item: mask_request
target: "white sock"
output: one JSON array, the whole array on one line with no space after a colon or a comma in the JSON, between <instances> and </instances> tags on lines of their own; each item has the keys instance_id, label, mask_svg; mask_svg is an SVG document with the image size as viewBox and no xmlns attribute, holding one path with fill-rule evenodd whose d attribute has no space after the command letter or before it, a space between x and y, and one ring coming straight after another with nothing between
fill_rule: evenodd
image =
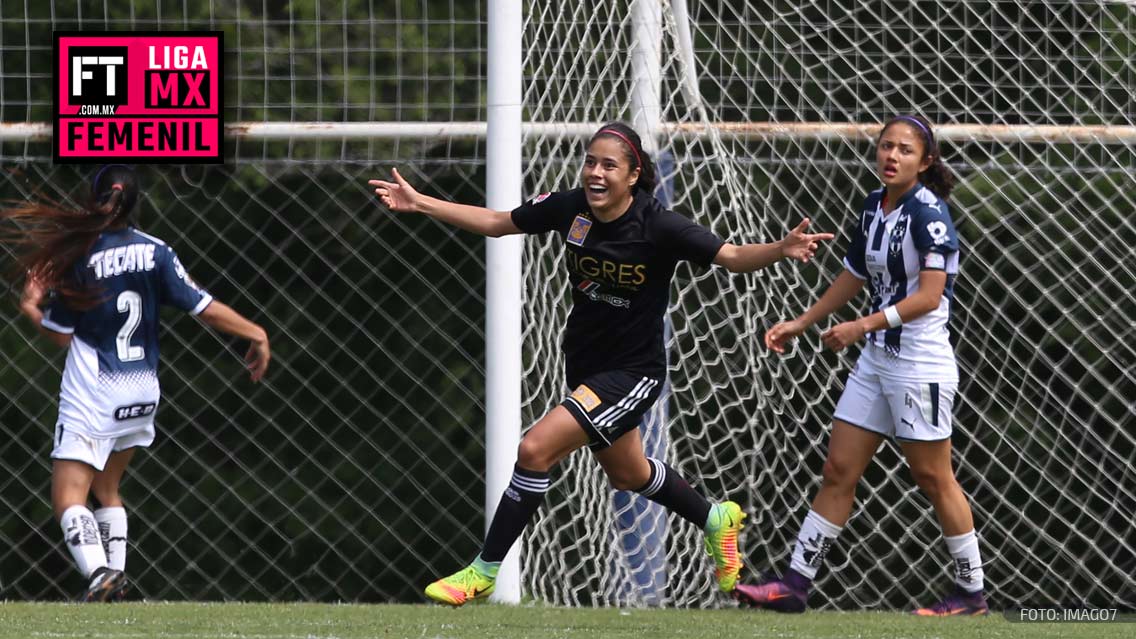
<instances>
[{"instance_id":1,"label":"white sock","mask_svg":"<svg viewBox=\"0 0 1136 639\"><path fill-rule=\"evenodd\" d=\"M972 593L982 591L984 587L984 576L977 538L975 531L972 530L961 535L944 538L949 553L955 563L956 573L955 582L961 588Z\"/></svg>"},{"instance_id":2,"label":"white sock","mask_svg":"<svg viewBox=\"0 0 1136 639\"><path fill-rule=\"evenodd\" d=\"M843 528L830 522L811 509L806 517L798 534L797 540L792 553L790 567L797 572L810 579L815 579L818 569L822 564L826 555L839 534Z\"/></svg>"},{"instance_id":3,"label":"white sock","mask_svg":"<svg viewBox=\"0 0 1136 639\"><path fill-rule=\"evenodd\" d=\"M93 515L98 525L101 540L106 556L107 564L109 568L121 571L125 569L127 546L127 518L125 509L121 507L105 507L94 511Z\"/></svg>"},{"instance_id":4,"label":"white sock","mask_svg":"<svg viewBox=\"0 0 1136 639\"><path fill-rule=\"evenodd\" d=\"M77 505L67 508L64 512L60 521L66 544L84 577L89 578L96 569L107 566L107 558L101 540L96 520L90 510L84 506Z\"/></svg>"}]
</instances>

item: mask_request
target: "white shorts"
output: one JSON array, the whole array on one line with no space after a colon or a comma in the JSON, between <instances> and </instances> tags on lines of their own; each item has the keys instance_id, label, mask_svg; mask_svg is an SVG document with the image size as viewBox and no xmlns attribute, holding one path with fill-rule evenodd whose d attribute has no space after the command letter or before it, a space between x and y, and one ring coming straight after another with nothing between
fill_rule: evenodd
<instances>
[{"instance_id":1,"label":"white shorts","mask_svg":"<svg viewBox=\"0 0 1136 639\"><path fill-rule=\"evenodd\" d=\"M150 447L155 437L154 427L152 422L142 429L119 437L103 439L93 437L61 423L56 426L54 445L51 455L51 459L72 460L87 464L102 472L110 455L134 447Z\"/></svg>"},{"instance_id":2,"label":"white shorts","mask_svg":"<svg viewBox=\"0 0 1136 639\"><path fill-rule=\"evenodd\" d=\"M875 365L871 358L861 356L848 378L843 392L835 408L834 418L881 435L908 441L938 441L950 438L952 431L952 411L958 385L957 381L937 382L917 382L892 377Z\"/></svg>"}]
</instances>

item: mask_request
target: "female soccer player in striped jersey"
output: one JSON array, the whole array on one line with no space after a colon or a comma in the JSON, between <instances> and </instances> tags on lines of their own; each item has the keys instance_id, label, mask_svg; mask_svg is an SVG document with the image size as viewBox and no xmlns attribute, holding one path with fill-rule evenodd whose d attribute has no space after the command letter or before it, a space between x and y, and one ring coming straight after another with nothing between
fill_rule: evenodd
<instances>
[{"instance_id":1,"label":"female soccer player in striped jersey","mask_svg":"<svg viewBox=\"0 0 1136 639\"><path fill-rule=\"evenodd\" d=\"M781 353L788 342L853 299L868 282L870 309L865 317L829 328L820 339L835 352L868 338L836 407L822 484L800 529L785 577L756 585L738 585L738 597L759 606L786 612L803 612L813 579L852 510L855 487L884 437L897 439L917 484L932 501L956 568L954 591L937 604L915 611L918 615L935 616L986 614L982 564L969 503L956 480L951 463L952 410L958 383L957 367L947 328L959 258L959 243L945 199L953 186L928 121L918 116L895 117L882 128L876 148L877 169L884 187L868 195L855 227L843 271L816 304L798 318L778 324L766 332L766 346Z\"/></svg>"},{"instance_id":2,"label":"female soccer player in striped jersey","mask_svg":"<svg viewBox=\"0 0 1136 639\"><path fill-rule=\"evenodd\" d=\"M426 587L428 598L456 606L491 593L500 562L533 516L550 484L549 469L575 450L588 445L616 490L633 490L671 510L705 531L707 548L714 558L719 589L728 592L734 588L741 565L736 539L745 515L734 501L712 505L662 460L646 458L637 424L659 396L667 366L662 330L675 263L686 259L704 266L718 264L734 272L753 272L786 257L808 262L820 241L834 237L830 234L806 234L807 219L777 243L738 245L723 242L710 231L665 208L652 196L657 181L654 166L633 129L622 123L611 123L598 130L587 146L581 173L581 187L570 191L540 195L510 212L451 203L418 194L395 170L392 182L371 180L383 203L393 211L420 213L479 234L495 237L511 234L556 232L564 238L573 302L563 341L569 395L530 429L521 442L513 477L492 520L481 553L471 565Z\"/></svg>"},{"instance_id":3,"label":"female soccer player in striped jersey","mask_svg":"<svg viewBox=\"0 0 1136 639\"><path fill-rule=\"evenodd\" d=\"M20 250L20 263L28 275L19 307L54 343L69 349L62 379L53 451L52 500L67 546L88 583L83 601L105 601L120 598L125 588L127 517L119 492L119 483L137 447L147 448L154 439L154 414L159 402L158 353L159 305L170 305L190 313L216 329L251 341L245 360L253 382L261 380L271 359L266 331L215 299L191 280L171 247L159 239L141 232L133 225L131 215L140 193L135 172L121 164L100 168L92 180L92 201L78 211L54 204L32 202L0 212L0 217L15 222L17 229L5 231L4 240ZM86 506L91 493L99 507L93 512Z\"/></svg>"}]
</instances>

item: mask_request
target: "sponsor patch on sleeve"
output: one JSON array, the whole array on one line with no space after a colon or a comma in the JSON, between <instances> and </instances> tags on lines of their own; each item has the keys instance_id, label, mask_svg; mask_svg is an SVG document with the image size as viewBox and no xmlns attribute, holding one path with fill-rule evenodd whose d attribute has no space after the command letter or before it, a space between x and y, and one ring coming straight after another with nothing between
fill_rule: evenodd
<instances>
[{"instance_id":1,"label":"sponsor patch on sleeve","mask_svg":"<svg viewBox=\"0 0 1136 639\"><path fill-rule=\"evenodd\" d=\"M582 384L572 392L571 397L577 401L587 412L591 412L602 403L600 399L593 390Z\"/></svg>"},{"instance_id":2,"label":"sponsor patch on sleeve","mask_svg":"<svg viewBox=\"0 0 1136 639\"><path fill-rule=\"evenodd\" d=\"M544 201L552 194L546 192L539 195L531 199L530 204L534 205Z\"/></svg>"},{"instance_id":3,"label":"sponsor patch on sleeve","mask_svg":"<svg viewBox=\"0 0 1136 639\"><path fill-rule=\"evenodd\" d=\"M946 224L938 220L936 220L929 223L926 227L926 229L934 244L939 245L946 243L949 239L948 230Z\"/></svg>"},{"instance_id":4,"label":"sponsor patch on sleeve","mask_svg":"<svg viewBox=\"0 0 1136 639\"><path fill-rule=\"evenodd\" d=\"M928 269L943 270L945 269L946 259L944 255L934 252L929 252L924 258L923 268Z\"/></svg>"}]
</instances>

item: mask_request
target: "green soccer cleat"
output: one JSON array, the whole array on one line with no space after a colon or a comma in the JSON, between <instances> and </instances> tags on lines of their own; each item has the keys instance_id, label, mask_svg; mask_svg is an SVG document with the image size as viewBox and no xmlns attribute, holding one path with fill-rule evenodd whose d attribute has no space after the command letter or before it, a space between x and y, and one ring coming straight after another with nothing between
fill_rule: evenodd
<instances>
[{"instance_id":1,"label":"green soccer cleat","mask_svg":"<svg viewBox=\"0 0 1136 639\"><path fill-rule=\"evenodd\" d=\"M730 501L712 506L705 528L706 536L705 543L706 551L714 558L716 569L716 576L720 590L727 593L734 590L743 564L741 555L738 549L738 534L743 527L743 520L747 517L738 504Z\"/></svg>"},{"instance_id":2,"label":"green soccer cleat","mask_svg":"<svg viewBox=\"0 0 1136 639\"><path fill-rule=\"evenodd\" d=\"M715 574L718 579L718 588L723 592L733 591L737 583L737 574L742 572L742 554L737 551L737 533L743 529L742 522L746 516L741 507L731 501L724 501L710 507L710 515L705 526L707 554L711 556L715 565Z\"/></svg>"},{"instance_id":3,"label":"green soccer cleat","mask_svg":"<svg viewBox=\"0 0 1136 639\"><path fill-rule=\"evenodd\" d=\"M459 572L431 583L425 590L426 596L436 602L458 607L472 600L487 597L494 591L495 579L485 575L474 566L470 565Z\"/></svg>"}]
</instances>

